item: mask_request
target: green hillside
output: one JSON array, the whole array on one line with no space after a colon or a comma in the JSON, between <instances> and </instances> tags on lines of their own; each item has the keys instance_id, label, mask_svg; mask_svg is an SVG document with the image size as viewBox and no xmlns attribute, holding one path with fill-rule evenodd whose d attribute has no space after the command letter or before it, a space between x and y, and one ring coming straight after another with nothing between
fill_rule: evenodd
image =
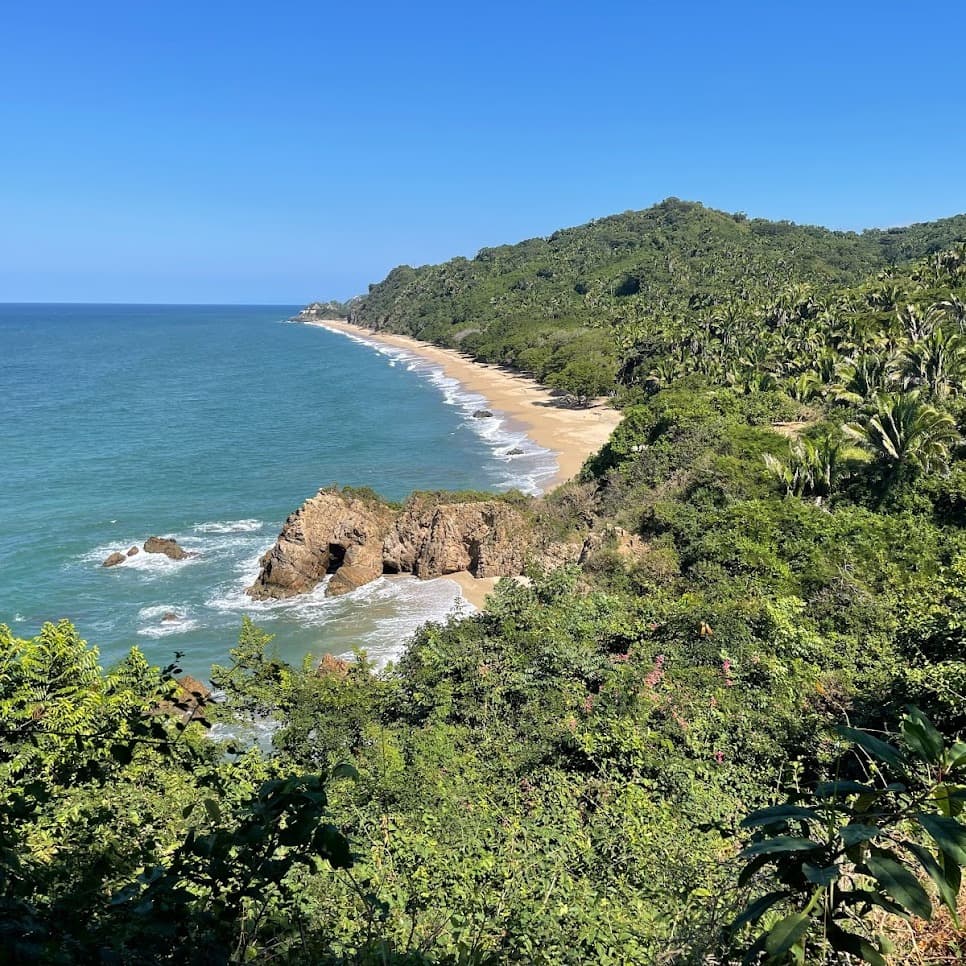
<instances>
[{"instance_id":1,"label":"green hillside","mask_svg":"<svg viewBox=\"0 0 966 966\"><path fill-rule=\"evenodd\" d=\"M850 233L728 214L693 203L669 199L645 211L627 212L517 244L484 249L476 256L418 268L400 266L351 305L350 319L361 325L398 332L464 350L484 360L511 365L564 388L581 389L589 380L603 390L616 370L623 324L649 317L768 300L792 286L806 284L819 291L859 281L875 271L930 254L966 239L966 215L903 228Z\"/></svg>"}]
</instances>

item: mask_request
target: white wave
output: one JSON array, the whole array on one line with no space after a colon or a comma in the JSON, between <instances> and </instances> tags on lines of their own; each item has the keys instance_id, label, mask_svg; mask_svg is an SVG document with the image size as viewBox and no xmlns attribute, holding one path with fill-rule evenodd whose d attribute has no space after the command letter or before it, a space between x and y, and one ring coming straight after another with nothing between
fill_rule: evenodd
<instances>
[{"instance_id":1,"label":"white wave","mask_svg":"<svg viewBox=\"0 0 966 966\"><path fill-rule=\"evenodd\" d=\"M525 452L514 457L519 463L514 472L500 476L494 483L495 489L516 489L535 495L542 492L546 483L556 475L558 467L555 455L551 450L539 446L524 433L510 428L506 414L492 409L484 396L466 389L458 380L447 375L442 367L407 350L387 345L354 333L329 329L355 342L368 347L391 360L390 365L405 361L407 370L425 378L440 391L446 404L461 409L465 417L462 425L476 433L491 450L494 459L504 460L508 449L521 448ZM494 414L488 418L475 418L472 413L483 408Z\"/></svg>"},{"instance_id":2,"label":"white wave","mask_svg":"<svg viewBox=\"0 0 966 966\"><path fill-rule=\"evenodd\" d=\"M138 619L144 621L162 617L166 614L171 613L177 613L179 609L176 605L165 604L163 605L150 606L141 608L138 613Z\"/></svg>"},{"instance_id":3,"label":"white wave","mask_svg":"<svg viewBox=\"0 0 966 966\"><path fill-rule=\"evenodd\" d=\"M350 593L336 597L326 597L325 591L329 578L325 578L308 593L285 599L254 599L244 592L253 583L258 573L258 558L237 567L241 578L221 585L206 602L206 607L223 614L247 614L267 628L273 618L294 620L306 627L324 628L327 638L350 638L367 652L379 665L399 657L418 628L429 621L442 621L455 614L468 615L476 610L463 598L458 584L445 579L426 581L408 575L379 578ZM338 656L352 656L347 652Z\"/></svg>"},{"instance_id":4,"label":"white wave","mask_svg":"<svg viewBox=\"0 0 966 966\"><path fill-rule=\"evenodd\" d=\"M137 635L156 639L172 635L186 633L195 630L199 627L199 622L190 618L176 621L165 621L156 625L141 627L137 630Z\"/></svg>"},{"instance_id":5,"label":"white wave","mask_svg":"<svg viewBox=\"0 0 966 966\"><path fill-rule=\"evenodd\" d=\"M265 528L265 522L255 519L240 519L242 520L212 521L196 525L193 529L196 533L228 534L253 532Z\"/></svg>"},{"instance_id":6,"label":"white wave","mask_svg":"<svg viewBox=\"0 0 966 966\"><path fill-rule=\"evenodd\" d=\"M124 562L110 569L115 572L136 571L143 575L160 575L172 573L184 567L198 563L202 558L198 549L182 544L186 550L195 555L190 555L180 560L175 560L162 553L149 553L140 548L138 553L126 558ZM115 551L126 555L128 548L138 545L138 539L127 541L119 541L98 546L83 554L78 558L81 563L94 566L101 566L106 557Z\"/></svg>"}]
</instances>

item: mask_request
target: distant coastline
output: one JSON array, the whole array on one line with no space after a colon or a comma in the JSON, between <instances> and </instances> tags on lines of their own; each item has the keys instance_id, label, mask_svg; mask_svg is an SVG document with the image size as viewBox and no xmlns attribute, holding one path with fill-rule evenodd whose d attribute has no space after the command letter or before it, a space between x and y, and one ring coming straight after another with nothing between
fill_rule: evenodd
<instances>
[{"instance_id":1,"label":"distant coastline","mask_svg":"<svg viewBox=\"0 0 966 966\"><path fill-rule=\"evenodd\" d=\"M474 361L454 350L446 349L405 336L372 330L338 319L314 319L298 319L303 323L405 350L439 366L446 375L487 400L488 405L521 425L529 438L555 455L558 467L557 473L549 480L545 490L552 489L577 475L586 459L603 446L622 417L618 411L602 403L583 408L565 407L551 391L534 380L500 367Z\"/></svg>"}]
</instances>

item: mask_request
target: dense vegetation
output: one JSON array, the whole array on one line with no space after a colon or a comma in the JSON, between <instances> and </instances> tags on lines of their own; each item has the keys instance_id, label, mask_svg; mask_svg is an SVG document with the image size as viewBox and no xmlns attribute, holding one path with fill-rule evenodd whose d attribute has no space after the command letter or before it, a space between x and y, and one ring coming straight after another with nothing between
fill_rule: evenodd
<instances>
[{"instance_id":1,"label":"dense vegetation","mask_svg":"<svg viewBox=\"0 0 966 966\"><path fill-rule=\"evenodd\" d=\"M822 286L857 283L872 272L936 252L966 238L966 215L887 231L843 232L733 215L670 198L648 210L627 212L517 244L484 249L473 259L457 258L443 264L413 268L402 265L348 306L350 320L376 329L385 328L467 351L482 360L510 365L578 395L603 394L611 389L621 357L614 335L628 325L658 316L688 317L694 312L769 301L790 286L805 283Z\"/></svg>"},{"instance_id":2,"label":"dense vegetation","mask_svg":"<svg viewBox=\"0 0 966 966\"><path fill-rule=\"evenodd\" d=\"M293 668L274 658L270 640L246 622L230 667L212 670L225 702L201 710L221 720L218 743L197 722L169 715L173 669L151 670L137 652L107 674L67 623L29 642L0 634L0 961L265 961L327 963L720 963L759 955L772 962L884 962L962 962L966 947L956 919L966 847L963 732L966 728L966 396L966 220L854 236L750 221L671 201L645 214L621 216L454 265L478 280L444 297L435 287L449 268L410 270L411 291L398 277L398 307L423 305L439 315L381 316L380 323L449 342L472 321L480 353L540 350L559 332L553 373L575 373L591 342L614 369L609 386L626 419L579 478L529 508L546 542L583 545L582 565L533 569L529 585L504 580L482 615L421 630L398 665L379 671L366 660ZM588 291L551 307L549 286L573 290L570 271L588 282ZM624 297L609 281L639 267L638 292ZM353 312L391 304L391 278ZM271 755L245 737L274 721ZM624 232L629 253L619 264L609 240ZM506 284L514 258L524 284ZM469 305L488 305L486 318L467 315Z\"/></svg>"}]
</instances>

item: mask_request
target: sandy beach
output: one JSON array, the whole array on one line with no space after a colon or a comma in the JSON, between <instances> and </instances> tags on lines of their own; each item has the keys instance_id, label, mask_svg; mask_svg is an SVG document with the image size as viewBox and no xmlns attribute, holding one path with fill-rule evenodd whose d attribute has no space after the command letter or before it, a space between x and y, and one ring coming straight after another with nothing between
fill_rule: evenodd
<instances>
[{"instance_id":1,"label":"sandy beach","mask_svg":"<svg viewBox=\"0 0 966 966\"><path fill-rule=\"evenodd\" d=\"M474 361L454 350L446 349L405 336L373 331L338 320L321 320L304 323L351 334L390 346L405 349L440 366L446 375L458 381L469 390L484 397L491 409L507 416L522 427L534 442L555 453L559 470L549 483L552 488L574 477L580 470L585 460L605 443L622 417L619 412L603 404L577 409L562 407L548 389L531 379L496 366Z\"/></svg>"},{"instance_id":2,"label":"sandy beach","mask_svg":"<svg viewBox=\"0 0 966 966\"><path fill-rule=\"evenodd\" d=\"M303 323L363 337L371 341L406 350L440 366L446 375L487 400L488 408L508 417L519 425L535 443L553 452L559 468L549 485L548 490L574 477L580 470L585 460L605 443L622 417L618 411L600 403L581 409L563 407L551 391L534 380L500 367L475 361L454 350L443 348L405 336L374 331L339 320L315 320ZM443 578L457 583L464 598L476 608L483 609L486 597L494 590L497 578L475 578L466 571Z\"/></svg>"}]
</instances>

